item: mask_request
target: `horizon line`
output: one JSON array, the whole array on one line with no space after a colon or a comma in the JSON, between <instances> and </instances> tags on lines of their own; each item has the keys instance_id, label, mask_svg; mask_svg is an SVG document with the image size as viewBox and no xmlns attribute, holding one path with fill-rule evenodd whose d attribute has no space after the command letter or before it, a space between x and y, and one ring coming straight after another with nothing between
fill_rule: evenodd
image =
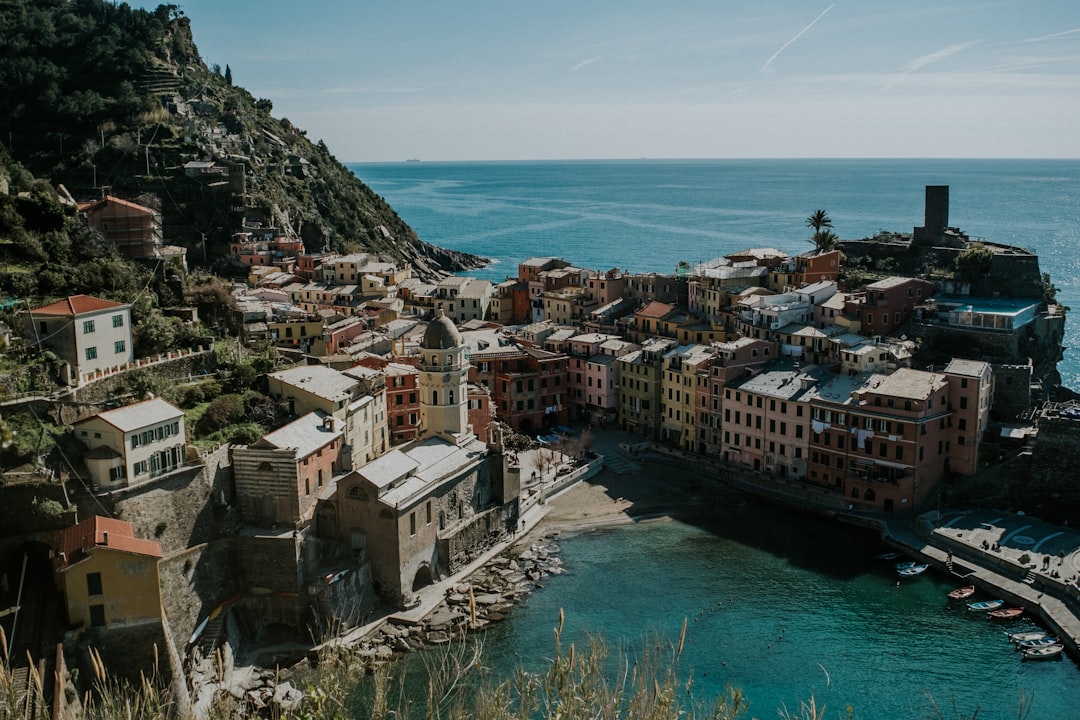
<instances>
[{"instance_id":1,"label":"horizon line","mask_svg":"<svg viewBox=\"0 0 1080 720\"><path fill-rule=\"evenodd\" d=\"M568 158L524 158L423 160L414 158L374 160L349 160L341 161L344 165L425 164L544 163L598 162L705 162L728 161L782 161L789 162L812 161L888 161L899 162L920 161L952 162L961 161L1017 161L1072 162L1080 161L1080 157L1004 156L961 156L941 157L919 156L735 156L671 157L590 157Z\"/></svg>"}]
</instances>

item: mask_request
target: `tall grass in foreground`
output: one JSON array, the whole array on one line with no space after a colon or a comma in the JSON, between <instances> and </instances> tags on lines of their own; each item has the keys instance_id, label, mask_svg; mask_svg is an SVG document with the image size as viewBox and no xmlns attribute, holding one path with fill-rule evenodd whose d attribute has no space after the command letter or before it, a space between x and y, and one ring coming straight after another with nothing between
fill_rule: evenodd
<instances>
[{"instance_id":1,"label":"tall grass in foreground","mask_svg":"<svg viewBox=\"0 0 1080 720\"><path fill-rule=\"evenodd\" d=\"M325 651L316 667L294 674L290 681L302 688L303 698L294 709L269 708L257 713L223 692L208 712L207 720L260 717L276 720L660 720L753 720L740 690L732 688L704 703L693 696L692 680L680 679L679 664L686 636L685 620L677 642L651 641L635 654L621 652L613 658L609 646L598 637L590 637L583 650L562 644L563 613L554 632L554 655L540 672L519 671L501 682L488 676L481 642L459 642L445 648L418 653L423 669L408 669L404 662L376 665L352 649L336 648ZM136 684L108 676L96 651L90 651L94 687L68 717L74 720L183 720L170 690L156 668ZM41 679L31 667L28 681L11 670L6 639L0 628L0 720L33 720L26 714L28 688L41 708ZM856 720L852 707L830 712L811 697L794 710L780 708L777 715L783 720ZM945 711L930 696L928 717L937 720L977 720L980 710L967 714L954 707ZM1016 718L1024 720L1031 711L1030 699L1021 695ZM35 717L48 718L44 711Z\"/></svg>"}]
</instances>

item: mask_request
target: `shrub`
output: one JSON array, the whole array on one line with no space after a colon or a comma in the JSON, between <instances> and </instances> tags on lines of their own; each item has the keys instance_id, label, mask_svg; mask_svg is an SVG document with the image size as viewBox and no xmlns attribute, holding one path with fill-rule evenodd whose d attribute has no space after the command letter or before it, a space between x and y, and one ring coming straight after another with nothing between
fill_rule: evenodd
<instances>
[{"instance_id":1,"label":"shrub","mask_svg":"<svg viewBox=\"0 0 1080 720\"><path fill-rule=\"evenodd\" d=\"M245 409L242 396L235 394L226 394L218 397L212 401L204 413L200 422L200 431L204 434L211 434L241 420L245 417Z\"/></svg>"}]
</instances>

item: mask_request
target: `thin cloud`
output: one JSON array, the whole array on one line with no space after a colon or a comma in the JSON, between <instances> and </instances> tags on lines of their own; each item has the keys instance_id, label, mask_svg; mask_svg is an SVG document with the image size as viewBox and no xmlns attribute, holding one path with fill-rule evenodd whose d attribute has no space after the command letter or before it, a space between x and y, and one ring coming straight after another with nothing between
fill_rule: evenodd
<instances>
[{"instance_id":1,"label":"thin cloud","mask_svg":"<svg viewBox=\"0 0 1080 720\"><path fill-rule=\"evenodd\" d=\"M1069 30L1028 39L1021 41L1027 43L1038 42L1053 39L1070 35L1080 33L1080 28L1075 28Z\"/></svg>"},{"instance_id":2,"label":"thin cloud","mask_svg":"<svg viewBox=\"0 0 1080 720\"><path fill-rule=\"evenodd\" d=\"M829 5L826 9L788 41L777 50L766 62L759 71L759 73L764 73L775 59L786 49L808 31L830 11L835 5L835 3Z\"/></svg>"},{"instance_id":3,"label":"thin cloud","mask_svg":"<svg viewBox=\"0 0 1080 720\"><path fill-rule=\"evenodd\" d=\"M915 58L904 65L903 71L907 73L913 72L931 64L950 57L967 49L983 41L976 40L963 43L958 43L928 54Z\"/></svg>"},{"instance_id":4,"label":"thin cloud","mask_svg":"<svg viewBox=\"0 0 1080 720\"><path fill-rule=\"evenodd\" d=\"M600 57L593 57L580 62L571 69L571 73L575 72L600 60Z\"/></svg>"}]
</instances>

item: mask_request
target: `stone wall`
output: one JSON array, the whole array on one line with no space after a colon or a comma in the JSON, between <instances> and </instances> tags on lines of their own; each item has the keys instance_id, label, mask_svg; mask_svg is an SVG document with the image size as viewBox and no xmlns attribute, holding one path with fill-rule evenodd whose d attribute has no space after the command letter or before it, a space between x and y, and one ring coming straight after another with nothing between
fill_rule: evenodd
<instances>
[{"instance_id":1,"label":"stone wall","mask_svg":"<svg viewBox=\"0 0 1080 720\"><path fill-rule=\"evenodd\" d=\"M1030 363L1016 365L1004 364L996 364L992 366L992 370L994 381L993 404L993 411L996 417L1008 422L1029 409L1031 405L1031 397L1032 367Z\"/></svg>"},{"instance_id":2,"label":"stone wall","mask_svg":"<svg viewBox=\"0 0 1080 720\"><path fill-rule=\"evenodd\" d=\"M203 465L184 468L147 482L98 496L95 500L80 494L78 501L84 515L94 512L99 503L116 517L133 523L136 537L155 540L160 543L165 556L191 546L211 541L220 537L228 503L232 502L232 486L228 463L228 448L223 446L201 457Z\"/></svg>"},{"instance_id":3,"label":"stone wall","mask_svg":"<svg viewBox=\"0 0 1080 720\"><path fill-rule=\"evenodd\" d=\"M163 387L189 380L195 380L217 371L217 357L215 352L206 352L164 361L136 369ZM80 403L89 404L102 404L127 393L130 380L129 373L120 373L78 388L75 394Z\"/></svg>"},{"instance_id":4,"label":"stone wall","mask_svg":"<svg viewBox=\"0 0 1080 720\"><path fill-rule=\"evenodd\" d=\"M178 650L183 651L187 640L199 621L207 616L214 607L240 591L237 581L238 577L234 564L230 538L198 545L170 555L161 561L159 568L162 604L173 635L179 645Z\"/></svg>"},{"instance_id":5,"label":"stone wall","mask_svg":"<svg viewBox=\"0 0 1080 720\"><path fill-rule=\"evenodd\" d=\"M439 556L441 562L446 562L447 566L441 569L452 575L498 543L508 538L513 531L517 513L517 501L501 505L498 505L478 513L470 518L467 523L456 529L453 534L440 540Z\"/></svg>"},{"instance_id":6,"label":"stone wall","mask_svg":"<svg viewBox=\"0 0 1080 720\"><path fill-rule=\"evenodd\" d=\"M302 587L303 580L300 574L299 540L290 532L279 535L240 535L232 538L233 557L236 574L236 582L243 588L264 588L274 591L296 591Z\"/></svg>"},{"instance_id":7,"label":"stone wall","mask_svg":"<svg viewBox=\"0 0 1080 720\"><path fill-rule=\"evenodd\" d=\"M1043 288L1038 256L1014 250L1005 252L995 252L988 271L973 283L972 294L976 296L1026 298L1039 299L1043 297ZM995 250L1000 246L988 245Z\"/></svg>"},{"instance_id":8,"label":"stone wall","mask_svg":"<svg viewBox=\"0 0 1080 720\"><path fill-rule=\"evenodd\" d=\"M1035 494L1056 497L1075 497L1080 494L1080 486L1076 479L1076 468L1080 467L1080 421L1063 417L1043 417L1038 418L1038 433L1032 456L1030 482L1027 487L1015 489L1023 494Z\"/></svg>"}]
</instances>

